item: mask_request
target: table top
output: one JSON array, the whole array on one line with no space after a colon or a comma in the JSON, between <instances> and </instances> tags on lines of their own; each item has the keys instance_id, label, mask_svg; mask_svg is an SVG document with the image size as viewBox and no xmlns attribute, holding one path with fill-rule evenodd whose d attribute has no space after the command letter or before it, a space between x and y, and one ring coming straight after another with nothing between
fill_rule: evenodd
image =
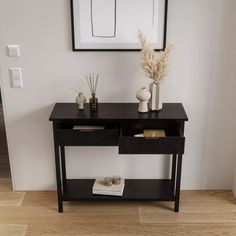
<instances>
[{"instance_id":1,"label":"table top","mask_svg":"<svg viewBox=\"0 0 236 236\"><path fill-rule=\"evenodd\" d=\"M69 120L138 120L142 119L163 120L170 120L187 121L188 119L186 113L182 104L180 103L163 103L163 108L159 111L150 111L146 113L138 113L138 103L99 103L98 108L98 112L91 112L89 108L89 104L85 104L85 110L79 110L77 103L56 103L51 114L49 119L50 121Z\"/></svg>"}]
</instances>

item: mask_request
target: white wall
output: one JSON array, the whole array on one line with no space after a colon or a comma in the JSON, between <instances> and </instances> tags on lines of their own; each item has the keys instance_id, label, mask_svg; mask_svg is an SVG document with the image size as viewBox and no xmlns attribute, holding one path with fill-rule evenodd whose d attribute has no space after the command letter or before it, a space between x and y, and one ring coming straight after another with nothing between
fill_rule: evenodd
<instances>
[{"instance_id":1,"label":"white wall","mask_svg":"<svg viewBox=\"0 0 236 236\"><path fill-rule=\"evenodd\" d=\"M233 189L232 188L233 192L233 193L236 198L236 170L234 176Z\"/></svg>"},{"instance_id":2,"label":"white wall","mask_svg":"<svg viewBox=\"0 0 236 236\"><path fill-rule=\"evenodd\" d=\"M55 188L55 173L53 151L52 128L48 118L55 102L73 102L75 95L67 88L77 83L80 74L84 72L100 72L101 76L98 94L100 102L136 102L135 93L140 87L149 83L148 79L144 76L139 66L140 59L139 53L129 52L106 52L100 53L71 51L71 38L69 1L59 0L0 0L0 58L1 76L8 141L15 190L24 190L51 189ZM223 35L221 35L228 9L223 5L228 5L231 1L215 0L170 0L168 38L175 41L175 48L171 65L171 72L169 77L162 86L163 101L168 102L183 102L189 117L186 129L186 152L183 165L183 189L232 188L232 182L235 148L231 138L224 141L224 137L215 134L216 127L211 122L215 122L220 125L220 119L228 116L227 100L222 95L217 103L215 97L220 91L223 83L218 67L221 57L218 49L222 46ZM94 177L98 175L111 175L117 173L127 177L152 178L165 176L169 160L152 156L119 156L116 148L83 148L66 148L68 163L67 169L69 177ZM8 70L9 66L21 66L23 70L24 82L24 89L10 89ZM6 54L6 44L20 44L22 56L18 59L8 58ZM219 143L224 145L224 152L215 152L220 149ZM230 124L224 122L225 131L230 129ZM226 115L222 115L219 104L221 104ZM213 113L218 116L216 122ZM88 91L85 84L85 89L88 97Z\"/></svg>"},{"instance_id":3,"label":"white wall","mask_svg":"<svg viewBox=\"0 0 236 236\"><path fill-rule=\"evenodd\" d=\"M235 122L236 118L235 101L236 96L235 92L236 84L236 69L235 65L236 51L236 33L235 24L236 18L235 14L236 4L235 0L229 0L223 7L221 38L218 46L216 55L219 59L216 65L216 73L214 82L211 89L211 97L208 101L210 105L208 115L209 113L207 135L207 140L205 148L207 159L205 170L204 183L207 188L218 188L218 186L230 187L230 183L232 184L235 166L236 152L235 139L236 141L236 127ZM228 179L228 183L224 180Z\"/></svg>"},{"instance_id":4,"label":"white wall","mask_svg":"<svg viewBox=\"0 0 236 236\"><path fill-rule=\"evenodd\" d=\"M223 99L223 104L222 99L218 98L217 104L222 104L223 109L216 109L219 116L221 115L224 120L224 125L222 125L219 131L221 138L221 154L221 162L227 163L229 164L224 166L228 168L224 170L230 176L232 175L230 170L235 169L233 188L234 193L236 197L236 151L235 153L236 145L236 126L235 124L236 118L235 99L236 95L235 91L236 85L236 68L235 64L236 54L236 31L235 27L236 17L235 13L236 5L236 1L231 0L228 5L228 10L224 13L228 15L225 18L225 29L223 33L225 37L222 43L224 46L222 51L221 64L224 68L224 72L220 74L221 78L221 91ZM233 163L231 165L228 163Z\"/></svg>"}]
</instances>

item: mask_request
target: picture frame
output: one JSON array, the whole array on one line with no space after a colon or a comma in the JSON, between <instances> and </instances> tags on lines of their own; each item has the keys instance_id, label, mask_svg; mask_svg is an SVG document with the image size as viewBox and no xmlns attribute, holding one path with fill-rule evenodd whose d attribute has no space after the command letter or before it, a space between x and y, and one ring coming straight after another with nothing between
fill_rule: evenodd
<instances>
[{"instance_id":1,"label":"picture frame","mask_svg":"<svg viewBox=\"0 0 236 236\"><path fill-rule=\"evenodd\" d=\"M142 31L151 43L156 51L164 50L166 46L167 24L168 4L168 0L70 0L71 10L72 43L72 51L140 51L141 49L138 39L138 30Z\"/></svg>"}]
</instances>

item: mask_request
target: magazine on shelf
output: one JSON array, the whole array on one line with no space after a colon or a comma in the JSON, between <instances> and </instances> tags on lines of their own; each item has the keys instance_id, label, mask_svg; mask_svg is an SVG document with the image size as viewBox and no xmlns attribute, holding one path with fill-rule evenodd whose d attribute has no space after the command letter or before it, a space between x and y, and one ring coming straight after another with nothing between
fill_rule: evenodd
<instances>
[{"instance_id":1,"label":"magazine on shelf","mask_svg":"<svg viewBox=\"0 0 236 236\"><path fill-rule=\"evenodd\" d=\"M97 178L94 183L93 188L92 190L93 194L103 195L116 196L122 196L123 194L125 184L125 180L123 179L121 179L121 183L118 185L106 186L104 184L104 178Z\"/></svg>"}]
</instances>

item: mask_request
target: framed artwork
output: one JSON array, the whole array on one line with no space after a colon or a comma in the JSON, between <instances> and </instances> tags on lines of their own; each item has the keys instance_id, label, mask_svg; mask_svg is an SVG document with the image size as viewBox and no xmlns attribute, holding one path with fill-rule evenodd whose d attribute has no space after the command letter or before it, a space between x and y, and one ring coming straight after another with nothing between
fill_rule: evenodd
<instances>
[{"instance_id":1,"label":"framed artwork","mask_svg":"<svg viewBox=\"0 0 236 236\"><path fill-rule=\"evenodd\" d=\"M152 45L157 50L162 50L166 47L167 16L168 0L71 0L71 6L72 40L73 51L140 51L140 46L138 38L138 30L142 31Z\"/></svg>"}]
</instances>

